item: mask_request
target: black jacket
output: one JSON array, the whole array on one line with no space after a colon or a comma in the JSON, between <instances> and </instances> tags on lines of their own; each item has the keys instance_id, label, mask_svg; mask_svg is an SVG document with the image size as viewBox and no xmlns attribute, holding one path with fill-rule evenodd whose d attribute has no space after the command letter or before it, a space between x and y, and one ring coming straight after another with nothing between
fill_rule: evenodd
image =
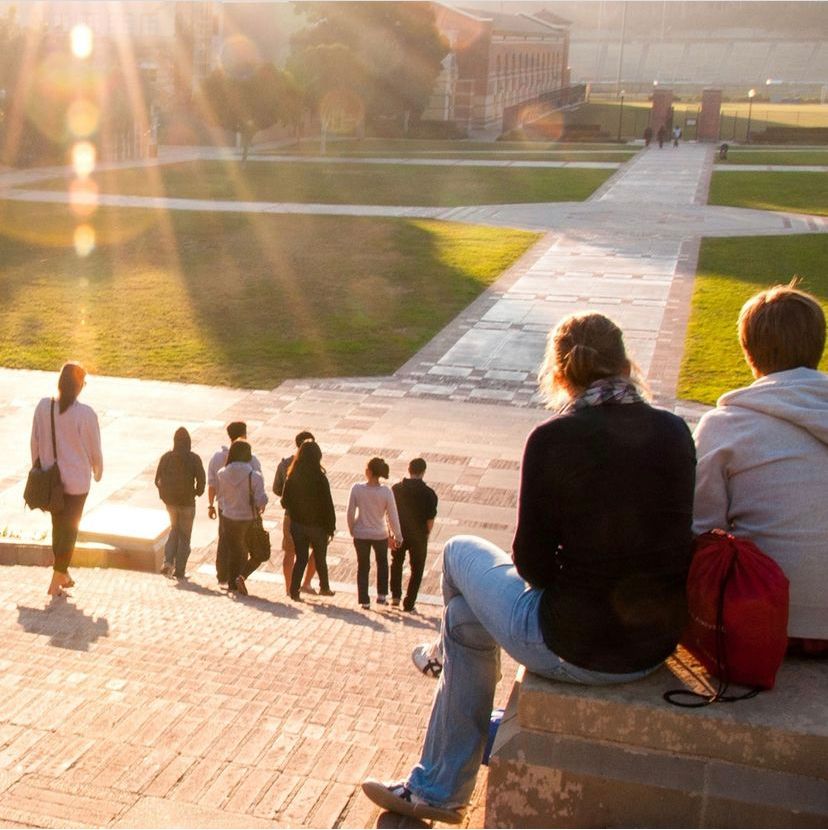
<instances>
[{"instance_id":1,"label":"black jacket","mask_svg":"<svg viewBox=\"0 0 828 830\"><path fill-rule=\"evenodd\" d=\"M692 551L691 527L695 470L695 448L689 431L683 419L643 403L598 405L555 417L535 429L526 443L522 468L518 520L512 557L521 576L533 586L543 589L540 612L543 637L549 648L567 661L584 668L612 673L627 673L655 666L672 652L680 636L686 613L685 585Z\"/></svg>"},{"instance_id":2,"label":"black jacket","mask_svg":"<svg viewBox=\"0 0 828 830\"><path fill-rule=\"evenodd\" d=\"M203 464L199 456L191 451L190 437L185 428L180 428L174 435L174 449L161 457L156 471L155 482L161 499L166 505L181 507L194 506L196 496L200 496L204 493L206 480Z\"/></svg>"},{"instance_id":3,"label":"black jacket","mask_svg":"<svg viewBox=\"0 0 828 830\"><path fill-rule=\"evenodd\" d=\"M328 480L324 473L317 476L309 476L299 473L294 473L285 480L281 503L288 513L292 522L306 526L323 528L328 535L332 536L335 530L335 512Z\"/></svg>"}]
</instances>

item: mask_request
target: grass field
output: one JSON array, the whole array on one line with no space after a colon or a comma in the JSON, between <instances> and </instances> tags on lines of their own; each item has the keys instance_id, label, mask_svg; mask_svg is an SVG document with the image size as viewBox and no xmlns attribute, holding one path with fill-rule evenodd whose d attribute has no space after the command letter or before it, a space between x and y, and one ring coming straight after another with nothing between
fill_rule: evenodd
<instances>
[{"instance_id":1,"label":"grass field","mask_svg":"<svg viewBox=\"0 0 828 830\"><path fill-rule=\"evenodd\" d=\"M816 234L805 236L773 237L744 237L725 239L705 239L702 244L692 304L692 309L679 383L678 397L713 404L723 392L751 383L753 378L743 359L736 332L738 313L744 302L756 292L778 283L786 283L796 274L803 278L802 288L818 296L828 314L828 235ZM819 368L828 372L828 354Z\"/></svg>"},{"instance_id":2,"label":"grass field","mask_svg":"<svg viewBox=\"0 0 828 830\"><path fill-rule=\"evenodd\" d=\"M723 166L732 165L760 164L765 165L817 165L828 166L828 148L822 149L813 148L803 149L790 149L771 147L754 149L742 148L729 150L727 160L716 159L716 163Z\"/></svg>"},{"instance_id":3,"label":"grass field","mask_svg":"<svg viewBox=\"0 0 828 830\"><path fill-rule=\"evenodd\" d=\"M183 198L341 204L452 206L487 204L584 200L612 174L614 170L425 167L415 166L306 163L298 164L249 161L245 163L210 161L177 164L157 168L151 176L143 169L108 171L94 177L101 192L149 196L166 196ZM65 180L41 185L55 189L67 187Z\"/></svg>"},{"instance_id":4,"label":"grass field","mask_svg":"<svg viewBox=\"0 0 828 830\"><path fill-rule=\"evenodd\" d=\"M828 215L828 173L790 172L727 172L714 173L711 181L709 204L804 213Z\"/></svg>"},{"instance_id":5,"label":"grass field","mask_svg":"<svg viewBox=\"0 0 828 830\"><path fill-rule=\"evenodd\" d=\"M94 373L270 389L287 377L386 374L395 370L486 287L539 237L532 233L434 222L331 217L279 216L102 209L94 215L99 245L87 258L78 258L70 241L76 220L61 206L0 202L2 245L0 341L0 366L53 370L69 357L80 359Z\"/></svg>"},{"instance_id":6,"label":"grass field","mask_svg":"<svg viewBox=\"0 0 828 830\"><path fill-rule=\"evenodd\" d=\"M751 113L751 134L762 132L768 126L828 127L828 104L775 104L754 102ZM590 101L573 111L565 113L567 124L599 124L612 138L617 135L619 119L620 100L599 98L594 95ZM747 135L748 102L723 102L721 106L721 141L744 141ZM648 121L651 101L625 99L622 117L622 138L640 138ZM695 126L685 124L687 119L697 118L701 105L698 101L674 102L674 123L682 127L686 138L695 139Z\"/></svg>"},{"instance_id":7,"label":"grass field","mask_svg":"<svg viewBox=\"0 0 828 830\"><path fill-rule=\"evenodd\" d=\"M622 163L632 157L637 150L621 148L616 144L592 144L541 142L477 142L462 140L452 141L440 140L426 141L422 140L364 139L328 142L325 154L329 156L346 157L446 158L450 159L491 160L605 161ZM265 151L262 155L302 155L317 156L321 154L320 139L306 139L301 142L287 147Z\"/></svg>"}]
</instances>

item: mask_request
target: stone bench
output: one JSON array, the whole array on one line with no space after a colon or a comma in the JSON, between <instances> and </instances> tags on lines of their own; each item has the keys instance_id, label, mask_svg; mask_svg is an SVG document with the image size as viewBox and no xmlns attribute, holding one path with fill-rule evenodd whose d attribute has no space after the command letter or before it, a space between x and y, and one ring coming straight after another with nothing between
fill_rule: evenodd
<instances>
[{"instance_id":1,"label":"stone bench","mask_svg":"<svg viewBox=\"0 0 828 830\"><path fill-rule=\"evenodd\" d=\"M828 827L828 662L787 660L780 671L775 689L748 700L693 709L676 708L662 700L662 692L684 686L698 690L706 681L691 657L681 650L664 667L644 681L607 687L588 687L549 682L521 668L493 748L487 784L485 827Z\"/></svg>"},{"instance_id":2,"label":"stone bench","mask_svg":"<svg viewBox=\"0 0 828 830\"><path fill-rule=\"evenodd\" d=\"M167 512L162 510L104 503L83 516L80 524L77 543L72 558L72 567L110 567L155 572L159 571L163 560L163 549L170 526ZM20 565L51 566L54 562L49 538L39 542L25 542L12 539L0 541L0 565Z\"/></svg>"}]
</instances>

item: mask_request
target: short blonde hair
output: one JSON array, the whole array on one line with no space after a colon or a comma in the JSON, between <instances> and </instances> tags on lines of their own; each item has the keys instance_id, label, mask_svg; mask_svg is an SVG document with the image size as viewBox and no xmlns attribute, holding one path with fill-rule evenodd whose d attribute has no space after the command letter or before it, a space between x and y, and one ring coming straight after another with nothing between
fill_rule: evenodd
<instances>
[{"instance_id":1,"label":"short blonde hair","mask_svg":"<svg viewBox=\"0 0 828 830\"><path fill-rule=\"evenodd\" d=\"M825 346L826 324L824 312L816 298L809 294L796 288L798 280L794 278L788 285L776 285L751 297L742 307L738 321L739 340L748 362L758 375L764 375L801 367L816 369L820 361Z\"/></svg>"},{"instance_id":2,"label":"short blonde hair","mask_svg":"<svg viewBox=\"0 0 828 830\"><path fill-rule=\"evenodd\" d=\"M636 368L627 355L621 330L612 320L599 313L589 312L566 316L549 334L544 360L539 372L539 380L542 392L548 403L553 406L585 389L596 380L628 374L636 385L643 387Z\"/></svg>"}]
</instances>

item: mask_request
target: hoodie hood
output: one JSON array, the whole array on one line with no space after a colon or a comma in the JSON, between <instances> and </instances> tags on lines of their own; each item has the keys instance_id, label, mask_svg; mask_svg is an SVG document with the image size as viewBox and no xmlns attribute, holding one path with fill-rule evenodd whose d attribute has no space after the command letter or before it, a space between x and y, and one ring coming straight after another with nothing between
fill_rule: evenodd
<instances>
[{"instance_id":1,"label":"hoodie hood","mask_svg":"<svg viewBox=\"0 0 828 830\"><path fill-rule=\"evenodd\" d=\"M191 438L186 428L180 427L174 432L173 447L173 451L179 453L189 453L191 450Z\"/></svg>"},{"instance_id":2,"label":"hoodie hood","mask_svg":"<svg viewBox=\"0 0 828 830\"><path fill-rule=\"evenodd\" d=\"M717 406L722 409L738 407L750 410L788 422L805 430L822 443L828 446L828 376L820 371L804 368L798 368L768 375L757 380L751 386L729 392L718 399Z\"/></svg>"}]
</instances>

